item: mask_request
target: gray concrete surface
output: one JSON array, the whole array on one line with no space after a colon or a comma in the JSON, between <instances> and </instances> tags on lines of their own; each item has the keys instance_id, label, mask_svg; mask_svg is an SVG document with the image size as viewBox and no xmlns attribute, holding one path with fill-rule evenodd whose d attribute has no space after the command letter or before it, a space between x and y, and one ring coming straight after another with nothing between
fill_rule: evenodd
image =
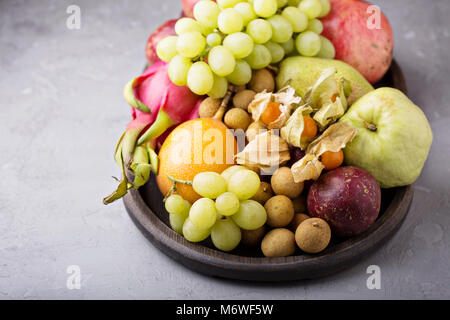
<instances>
[{"instance_id":1,"label":"gray concrete surface","mask_svg":"<svg viewBox=\"0 0 450 320\"><path fill-rule=\"evenodd\" d=\"M450 210L450 136L450 57L450 2L446 0L376 0L390 19L395 33L395 56L404 70L412 100L422 107L431 122L435 138L430 157L417 184L412 208L403 226L390 242L375 254L345 271L325 279L281 284L264 284L237 282L211 278L194 273L171 260L154 248L137 230L127 215L121 202L105 207L100 200L115 186L110 176L120 174L112 158L113 145L129 119L129 110L122 96L123 85L141 71L144 60L144 46L149 33L166 19L177 16L181 8L178 0L155 1L103 1L71 0L11 1L1 0L0 5L0 242L0 299L118 299L173 299L177 298L258 299L330 299L409 299L450 298L450 238L449 234ZM66 7L74 3L81 7L81 30L67 30L66 25ZM366 268L373 264L381 267L381 290L368 290ZM81 289L69 290L66 286L68 265L78 265L81 269Z\"/></svg>"}]
</instances>

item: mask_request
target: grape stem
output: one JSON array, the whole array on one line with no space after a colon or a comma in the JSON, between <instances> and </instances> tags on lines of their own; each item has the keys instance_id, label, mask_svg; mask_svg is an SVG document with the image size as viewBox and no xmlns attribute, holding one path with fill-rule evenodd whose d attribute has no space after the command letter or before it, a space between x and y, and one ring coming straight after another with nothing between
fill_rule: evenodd
<instances>
[{"instance_id":1,"label":"grape stem","mask_svg":"<svg viewBox=\"0 0 450 320\"><path fill-rule=\"evenodd\" d=\"M178 179L173 177L169 175L167 175L167 178L171 181L173 182L172 186L167 193L164 198L163 201L164 202L166 201L168 197L175 193L177 193L177 189L176 184L179 183L192 186L192 181L187 181Z\"/></svg>"},{"instance_id":2,"label":"grape stem","mask_svg":"<svg viewBox=\"0 0 450 320\"><path fill-rule=\"evenodd\" d=\"M213 117L213 119L215 119L221 121L225 112L232 94L235 90L235 87L232 85L230 85L226 94L222 101L220 106L219 108Z\"/></svg>"},{"instance_id":3,"label":"grape stem","mask_svg":"<svg viewBox=\"0 0 450 320\"><path fill-rule=\"evenodd\" d=\"M179 183L192 186L193 181L187 181L175 178L169 175L167 175L167 178L175 183Z\"/></svg>"}]
</instances>

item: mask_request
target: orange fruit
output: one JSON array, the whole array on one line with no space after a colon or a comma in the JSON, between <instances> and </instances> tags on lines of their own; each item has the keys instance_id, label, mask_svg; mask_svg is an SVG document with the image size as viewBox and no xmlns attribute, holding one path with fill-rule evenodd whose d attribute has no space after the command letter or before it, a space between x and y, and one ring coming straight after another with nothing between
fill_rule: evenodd
<instances>
[{"instance_id":1,"label":"orange fruit","mask_svg":"<svg viewBox=\"0 0 450 320\"><path fill-rule=\"evenodd\" d=\"M185 181L192 181L195 176L201 172L211 171L220 173L230 166L234 165L234 157L237 151L237 145L236 140L231 131L220 121L213 119L203 118L186 121L176 127L165 140L158 154L160 163L156 180L159 188L163 195L167 194L174 183L167 176L169 175L174 178ZM178 194L188 201L192 203L202 197L193 190L192 186L178 183L176 185Z\"/></svg>"},{"instance_id":2,"label":"orange fruit","mask_svg":"<svg viewBox=\"0 0 450 320\"><path fill-rule=\"evenodd\" d=\"M320 159L326 170L332 170L337 168L342 165L342 164L344 160L344 154L342 150L337 151L339 152L335 152L327 151L322 154Z\"/></svg>"},{"instance_id":3,"label":"orange fruit","mask_svg":"<svg viewBox=\"0 0 450 320\"><path fill-rule=\"evenodd\" d=\"M269 102L266 108L262 114L261 115L261 120L262 120L264 124L268 125L273 122L277 120L281 114L282 113L279 107L280 105L279 103L273 102Z\"/></svg>"},{"instance_id":4,"label":"orange fruit","mask_svg":"<svg viewBox=\"0 0 450 320\"><path fill-rule=\"evenodd\" d=\"M314 119L309 116L303 116L304 124L304 128L301 136L310 137L315 137L317 134L318 129Z\"/></svg>"}]
</instances>

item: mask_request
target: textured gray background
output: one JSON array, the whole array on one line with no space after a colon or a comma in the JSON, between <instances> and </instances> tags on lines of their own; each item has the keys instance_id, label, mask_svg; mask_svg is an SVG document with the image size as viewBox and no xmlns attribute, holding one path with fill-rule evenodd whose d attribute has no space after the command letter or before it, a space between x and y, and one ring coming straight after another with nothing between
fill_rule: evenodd
<instances>
[{"instance_id":1,"label":"textured gray background","mask_svg":"<svg viewBox=\"0 0 450 320\"><path fill-rule=\"evenodd\" d=\"M148 298L169 299L180 298L257 299L376 298L395 299L450 298L449 202L450 190L450 129L450 57L450 0L376 0L390 19L395 33L395 56L404 70L412 100L422 107L431 122L435 138L430 157L417 184L412 208L404 224L391 241L375 254L344 272L321 280L273 284L260 284L230 281L206 277L190 271L166 257L150 244L132 224L121 202L105 207L100 200L115 187L111 175L118 175L119 171L111 157L114 144L129 118L129 109L121 96L123 85L141 71L144 60L144 47L149 33L165 20L178 15L180 8L179 0L148 1L9 1L1 0L0 5L0 255L0 299L81 298L85 299ZM82 29L73 31L66 29L66 7L74 2L82 9ZM380 265L382 275L382 290L368 290L366 286L366 267L372 264ZM67 267L72 264L81 266L82 286L80 290L66 289Z\"/></svg>"}]
</instances>

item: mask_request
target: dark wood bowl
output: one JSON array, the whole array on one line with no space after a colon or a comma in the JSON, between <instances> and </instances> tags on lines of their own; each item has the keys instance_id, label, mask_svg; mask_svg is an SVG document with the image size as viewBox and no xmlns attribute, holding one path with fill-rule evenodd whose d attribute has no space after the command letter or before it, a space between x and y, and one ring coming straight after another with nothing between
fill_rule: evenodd
<instances>
[{"instance_id":1,"label":"dark wood bowl","mask_svg":"<svg viewBox=\"0 0 450 320\"><path fill-rule=\"evenodd\" d=\"M168 213L164 210L163 197L156 184L153 176L150 181L138 191L130 190L123 200L126 208L132 220L142 233L158 248L164 253L178 262L193 270L207 275L233 279L257 281L280 281L306 279L321 277L337 272L356 263L378 248L384 243L397 231L407 214L413 197L413 185L408 186L382 190L382 205L379 217L371 227L364 233L348 239L333 239L327 249L319 254L313 255L304 254L299 250L292 256L280 258L267 258L263 256L259 248L246 248L241 244L229 254L215 249L209 239L199 243L190 243L171 229L168 220ZM385 77L376 86L389 86L397 88L406 93L406 84L401 70L395 60Z\"/></svg>"}]
</instances>

